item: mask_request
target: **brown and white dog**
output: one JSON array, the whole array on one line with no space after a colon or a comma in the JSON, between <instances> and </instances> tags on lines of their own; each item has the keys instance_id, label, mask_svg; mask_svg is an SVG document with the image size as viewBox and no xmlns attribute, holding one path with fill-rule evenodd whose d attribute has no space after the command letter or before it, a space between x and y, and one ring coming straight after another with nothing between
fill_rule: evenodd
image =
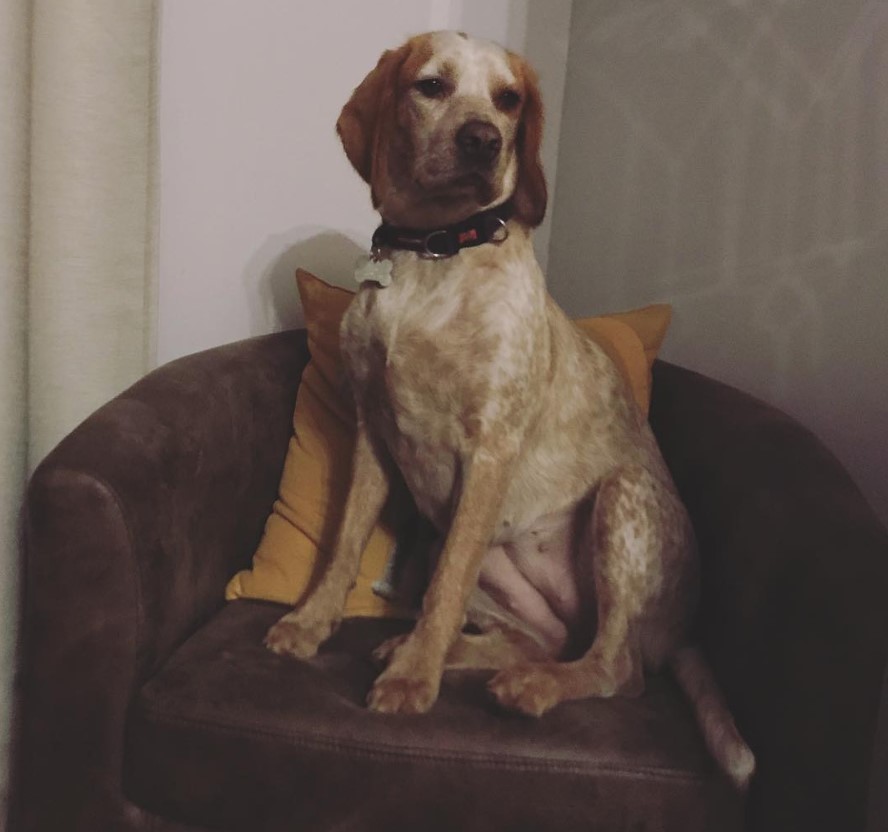
<instances>
[{"instance_id":1,"label":"brown and white dog","mask_svg":"<svg viewBox=\"0 0 888 832\"><path fill-rule=\"evenodd\" d=\"M383 222L374 244L380 279L363 283L342 324L341 342L357 407L358 430L350 490L332 561L314 594L270 629L265 642L275 652L309 658L337 626L367 538L393 488L406 484L418 509L446 536L414 630L378 651L389 662L368 695L369 707L381 712L423 713L435 703L444 668L473 666L498 669L488 688L504 707L538 716L566 699L640 694L645 671L670 666L693 704L709 749L736 785L746 786L755 765L699 652L687 643L699 577L692 528L648 425L617 369L601 349L582 335L550 298L531 245L531 231L544 217L547 193L539 157L543 112L534 72L521 58L493 44L448 31L416 36L398 49L385 52L345 106L336 125L349 160L368 185Z\"/></svg>"}]
</instances>

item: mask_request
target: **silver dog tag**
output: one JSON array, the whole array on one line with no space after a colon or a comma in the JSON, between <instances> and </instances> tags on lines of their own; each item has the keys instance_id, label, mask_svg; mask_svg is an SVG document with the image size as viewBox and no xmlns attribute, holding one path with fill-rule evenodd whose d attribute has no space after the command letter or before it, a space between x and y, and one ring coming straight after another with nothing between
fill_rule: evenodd
<instances>
[{"instance_id":1,"label":"silver dog tag","mask_svg":"<svg viewBox=\"0 0 888 832\"><path fill-rule=\"evenodd\" d=\"M392 272L393 264L391 260L383 258L378 259L374 254L361 256L357 259L355 264L354 279L359 285L368 282L374 282L383 288L389 286L392 281Z\"/></svg>"}]
</instances>

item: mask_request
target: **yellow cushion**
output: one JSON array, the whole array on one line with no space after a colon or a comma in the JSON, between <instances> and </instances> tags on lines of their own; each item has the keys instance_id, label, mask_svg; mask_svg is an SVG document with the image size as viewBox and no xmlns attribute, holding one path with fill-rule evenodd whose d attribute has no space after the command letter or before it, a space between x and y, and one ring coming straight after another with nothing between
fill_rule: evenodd
<instances>
[{"instance_id":1,"label":"yellow cushion","mask_svg":"<svg viewBox=\"0 0 888 832\"><path fill-rule=\"evenodd\" d=\"M237 573L226 588L226 599L251 598L295 604L331 555L348 487L355 426L339 349L339 325L353 294L329 285L303 270L297 271L297 282L304 311L311 360L302 374L293 417L293 434L289 443L278 494L253 561L253 568ZM374 593L371 586L384 572L396 538L393 521L386 517L374 530L364 552L356 584L347 597L345 616L390 616L404 612Z\"/></svg>"},{"instance_id":2,"label":"yellow cushion","mask_svg":"<svg viewBox=\"0 0 888 832\"><path fill-rule=\"evenodd\" d=\"M250 569L239 572L227 585L226 599L249 598L295 604L317 577L332 551L348 487L355 429L353 412L343 370L339 345L339 324L354 294L329 285L300 268L295 274L305 316L311 360L303 372L293 417L294 433L290 440L278 495ZM662 343L671 317L671 306L660 304L620 314L581 319L575 323L604 349L622 371L642 412L647 414L650 396L650 367ZM407 612L374 593L373 584L382 577L394 547L398 529L404 520L388 509L372 534L361 560L359 577L346 602L345 616L401 616Z\"/></svg>"},{"instance_id":3,"label":"yellow cushion","mask_svg":"<svg viewBox=\"0 0 888 832\"><path fill-rule=\"evenodd\" d=\"M579 319L574 322L585 334L601 346L625 377L641 411L646 417L649 411L651 388L651 368L665 337L671 318L672 311L670 304L655 304L626 312Z\"/></svg>"}]
</instances>

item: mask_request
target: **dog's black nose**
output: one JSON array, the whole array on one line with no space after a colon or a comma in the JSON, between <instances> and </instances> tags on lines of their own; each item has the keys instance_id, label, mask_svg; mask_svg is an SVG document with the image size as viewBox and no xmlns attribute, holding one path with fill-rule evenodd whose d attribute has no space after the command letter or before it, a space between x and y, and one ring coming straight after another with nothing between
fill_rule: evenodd
<instances>
[{"instance_id":1,"label":"dog's black nose","mask_svg":"<svg viewBox=\"0 0 888 832\"><path fill-rule=\"evenodd\" d=\"M463 161L473 164L491 165L499 155L502 145L502 137L497 127L490 122L479 120L470 120L461 126L456 134L456 143Z\"/></svg>"}]
</instances>

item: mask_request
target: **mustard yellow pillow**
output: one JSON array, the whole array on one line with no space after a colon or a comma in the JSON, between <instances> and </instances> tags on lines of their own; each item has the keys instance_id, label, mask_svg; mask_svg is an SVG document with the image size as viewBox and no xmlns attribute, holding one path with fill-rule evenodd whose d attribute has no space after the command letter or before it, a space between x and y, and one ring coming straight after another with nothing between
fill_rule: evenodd
<instances>
[{"instance_id":1,"label":"mustard yellow pillow","mask_svg":"<svg viewBox=\"0 0 888 832\"><path fill-rule=\"evenodd\" d=\"M339 324L354 294L329 285L301 269L296 276L306 322L310 360L302 375L294 411L292 430L278 494L253 561L253 568L236 573L226 588L226 599L249 598L295 604L320 573L332 553L348 487L355 432L354 416L344 376L339 345ZM374 530L362 556L358 579L346 600L345 616L396 616L404 611L373 592L373 585L384 573L396 541L397 518L384 517Z\"/></svg>"},{"instance_id":2,"label":"mustard yellow pillow","mask_svg":"<svg viewBox=\"0 0 888 832\"><path fill-rule=\"evenodd\" d=\"M312 584L331 555L348 487L355 428L353 410L344 376L339 345L339 324L354 294L329 285L300 268L295 275L305 316L311 360L303 372L293 417L294 432L290 440L278 496L253 559L253 569L241 571L231 579L226 590L226 599L249 598L295 604ZM671 317L671 306L660 304L620 314L580 319L575 324L602 347L622 371L642 412L647 414L650 397L650 368L666 334ZM406 611L375 593L373 587L383 576L394 551L398 530L406 519L388 510L374 530L362 557L358 579L346 600L345 616L403 616Z\"/></svg>"},{"instance_id":3,"label":"mustard yellow pillow","mask_svg":"<svg viewBox=\"0 0 888 832\"><path fill-rule=\"evenodd\" d=\"M641 411L646 417L649 411L651 388L651 367L661 347L671 320L672 311L670 304L655 304L626 312L579 319L573 321L583 332L600 346L622 372Z\"/></svg>"}]
</instances>

